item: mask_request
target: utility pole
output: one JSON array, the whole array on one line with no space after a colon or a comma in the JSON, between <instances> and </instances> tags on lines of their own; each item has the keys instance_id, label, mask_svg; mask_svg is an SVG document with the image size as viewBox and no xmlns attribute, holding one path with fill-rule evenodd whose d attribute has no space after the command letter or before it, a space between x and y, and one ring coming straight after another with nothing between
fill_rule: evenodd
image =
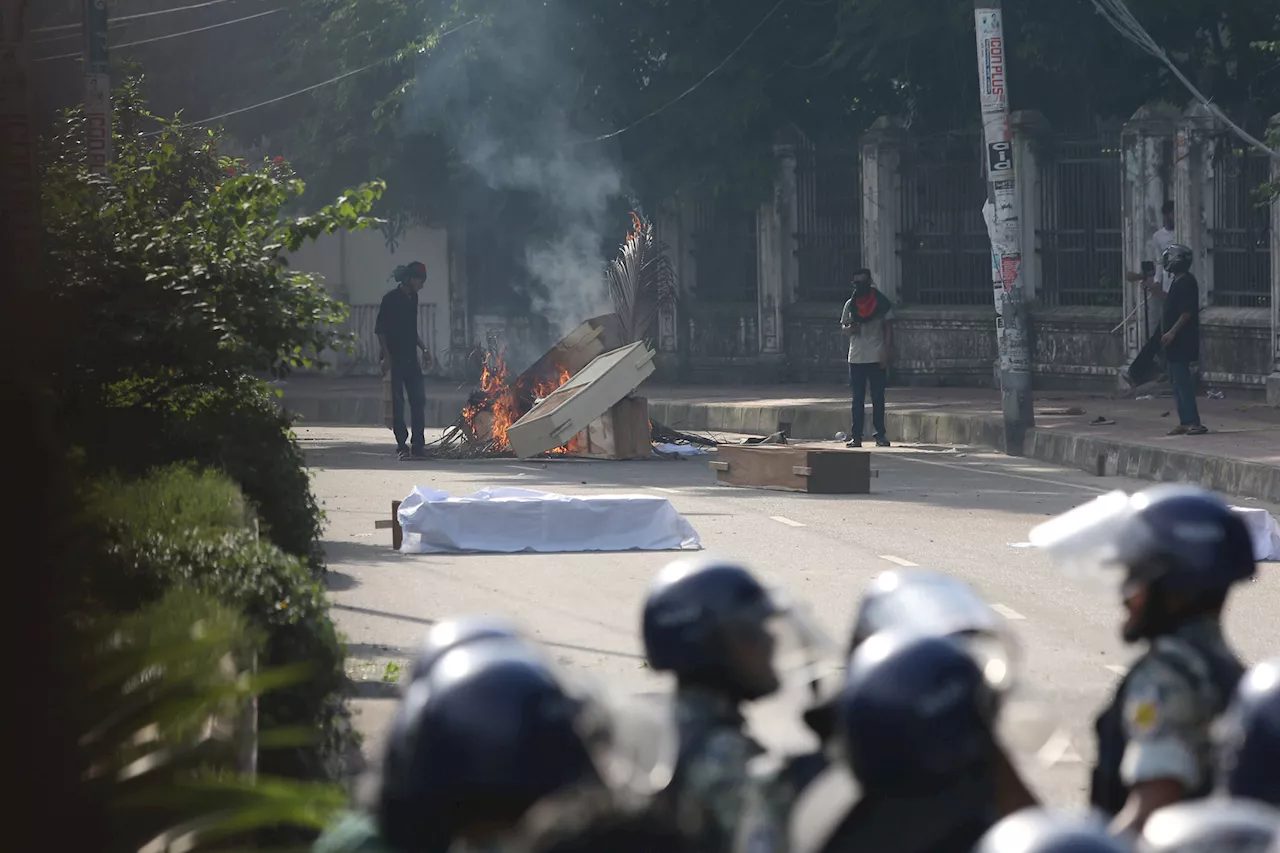
<instances>
[{"instance_id":1,"label":"utility pole","mask_svg":"<svg viewBox=\"0 0 1280 853\"><path fill-rule=\"evenodd\" d=\"M1003 33L1001 0L974 0L980 93L989 195L983 210L992 246L992 276L996 318L1006 455L1023 456L1026 431L1034 425L1028 315L1021 274L1022 240L1016 200L1016 177L1008 101L1007 52Z\"/></svg>"},{"instance_id":2,"label":"utility pole","mask_svg":"<svg viewBox=\"0 0 1280 853\"><path fill-rule=\"evenodd\" d=\"M86 134L89 166L96 173L105 174L111 158L112 128L112 110L108 44L108 16L107 0L83 0L83 26L85 38L84 69Z\"/></svg>"}]
</instances>

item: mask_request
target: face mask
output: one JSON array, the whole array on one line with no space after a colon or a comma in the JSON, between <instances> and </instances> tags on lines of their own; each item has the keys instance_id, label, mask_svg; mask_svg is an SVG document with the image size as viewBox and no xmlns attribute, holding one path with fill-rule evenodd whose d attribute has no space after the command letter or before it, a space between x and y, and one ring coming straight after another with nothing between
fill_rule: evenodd
<instances>
[{"instance_id":1,"label":"face mask","mask_svg":"<svg viewBox=\"0 0 1280 853\"><path fill-rule=\"evenodd\" d=\"M854 293L860 295L864 295L870 291L871 287L871 283L868 281L854 281Z\"/></svg>"}]
</instances>

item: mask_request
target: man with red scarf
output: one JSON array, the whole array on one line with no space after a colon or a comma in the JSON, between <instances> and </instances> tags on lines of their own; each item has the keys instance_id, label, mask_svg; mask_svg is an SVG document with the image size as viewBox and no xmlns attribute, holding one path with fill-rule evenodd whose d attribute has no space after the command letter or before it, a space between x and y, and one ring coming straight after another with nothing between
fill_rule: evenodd
<instances>
[{"instance_id":1,"label":"man with red scarf","mask_svg":"<svg viewBox=\"0 0 1280 853\"><path fill-rule=\"evenodd\" d=\"M892 335L892 305L889 299L873 285L870 270L863 268L853 274L853 295L845 304L841 319L841 327L849 336L848 362L852 399L852 417L851 432L847 447L861 447L865 416L865 397L868 384L871 391L875 445L889 447L885 423L885 390Z\"/></svg>"}]
</instances>

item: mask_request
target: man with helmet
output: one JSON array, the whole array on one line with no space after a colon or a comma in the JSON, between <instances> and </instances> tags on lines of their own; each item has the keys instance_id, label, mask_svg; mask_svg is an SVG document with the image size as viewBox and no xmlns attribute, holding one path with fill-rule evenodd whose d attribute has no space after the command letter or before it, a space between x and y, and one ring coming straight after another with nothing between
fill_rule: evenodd
<instances>
[{"instance_id":1,"label":"man with helmet","mask_svg":"<svg viewBox=\"0 0 1280 853\"><path fill-rule=\"evenodd\" d=\"M1259 801L1280 809L1280 657L1256 664L1241 680L1227 712L1218 721L1213 731L1217 770L1216 788L1229 797Z\"/></svg>"},{"instance_id":2,"label":"man with helmet","mask_svg":"<svg viewBox=\"0 0 1280 853\"><path fill-rule=\"evenodd\" d=\"M1171 388L1179 418L1179 425L1170 431L1169 435L1200 435L1209 431L1200 422L1191 365L1199 359L1200 342L1198 282L1190 271L1194 254L1188 246L1176 243L1167 247L1162 254L1162 264L1173 278L1162 307L1162 344L1168 368Z\"/></svg>"},{"instance_id":3,"label":"man with helmet","mask_svg":"<svg viewBox=\"0 0 1280 853\"><path fill-rule=\"evenodd\" d=\"M743 782L749 761L765 750L745 732L742 705L776 693L781 685L779 640L786 641L776 630L787 622L795 629L798 651L805 656L816 652L822 638L815 628L802 625L797 615L745 568L734 563L705 558L680 559L664 568L657 576L644 604L642 628L647 664L656 672L670 672L676 677L676 713L679 730L679 756L668 797L686 829L697 837L700 850L725 851L730 848L741 811Z\"/></svg>"},{"instance_id":4,"label":"man with helmet","mask_svg":"<svg viewBox=\"0 0 1280 853\"><path fill-rule=\"evenodd\" d=\"M416 261L396 268L393 275L398 284L382 298L375 324L375 332L380 348L380 368L384 375L390 372L394 431L399 459L422 457L425 446L425 393L422 370L417 356L421 349L423 362L429 364L432 357L418 332L418 295L426 281L426 266L421 262ZM404 402L404 397L408 397L412 434L405 423Z\"/></svg>"},{"instance_id":5,"label":"man with helmet","mask_svg":"<svg viewBox=\"0 0 1280 853\"><path fill-rule=\"evenodd\" d=\"M1096 720L1097 757L1092 776L1091 803L1112 818L1114 831L1139 831L1154 811L1182 800L1205 796L1211 788L1210 726L1228 704L1244 669L1223 638L1220 617L1230 587L1253 576L1256 570L1249 533L1239 516L1213 494L1195 486L1157 486L1131 496L1118 490L1035 527L1029 539L1066 568L1116 570L1127 615L1121 634L1127 643L1145 643L1145 649L1122 680L1113 699Z\"/></svg>"},{"instance_id":6,"label":"man with helmet","mask_svg":"<svg viewBox=\"0 0 1280 853\"><path fill-rule=\"evenodd\" d=\"M1216 797L1178 804L1156 811L1147 822L1136 845L1139 853L1266 853L1274 841L1280 838L1280 811L1264 803Z\"/></svg>"},{"instance_id":7,"label":"man with helmet","mask_svg":"<svg viewBox=\"0 0 1280 853\"><path fill-rule=\"evenodd\" d=\"M966 853L1000 816L996 801L998 766L995 727L1001 707L1000 668L986 658L983 648L957 638L889 631L871 636L857 648L850 661L845 684L839 695L833 754L840 757L802 791L788 819L787 849L794 853L835 853L869 850L885 853Z\"/></svg>"}]
</instances>

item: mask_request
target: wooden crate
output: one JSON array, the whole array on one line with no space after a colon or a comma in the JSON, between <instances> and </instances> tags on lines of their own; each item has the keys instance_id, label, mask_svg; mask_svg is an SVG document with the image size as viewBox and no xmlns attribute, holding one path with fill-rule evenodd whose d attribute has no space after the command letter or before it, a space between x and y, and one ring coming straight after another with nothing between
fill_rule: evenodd
<instances>
[{"instance_id":1,"label":"wooden crate","mask_svg":"<svg viewBox=\"0 0 1280 853\"><path fill-rule=\"evenodd\" d=\"M841 448L824 448L800 445L720 445L717 450L717 459L709 462L719 484L822 494L870 494L870 454L865 451Z\"/></svg>"}]
</instances>

